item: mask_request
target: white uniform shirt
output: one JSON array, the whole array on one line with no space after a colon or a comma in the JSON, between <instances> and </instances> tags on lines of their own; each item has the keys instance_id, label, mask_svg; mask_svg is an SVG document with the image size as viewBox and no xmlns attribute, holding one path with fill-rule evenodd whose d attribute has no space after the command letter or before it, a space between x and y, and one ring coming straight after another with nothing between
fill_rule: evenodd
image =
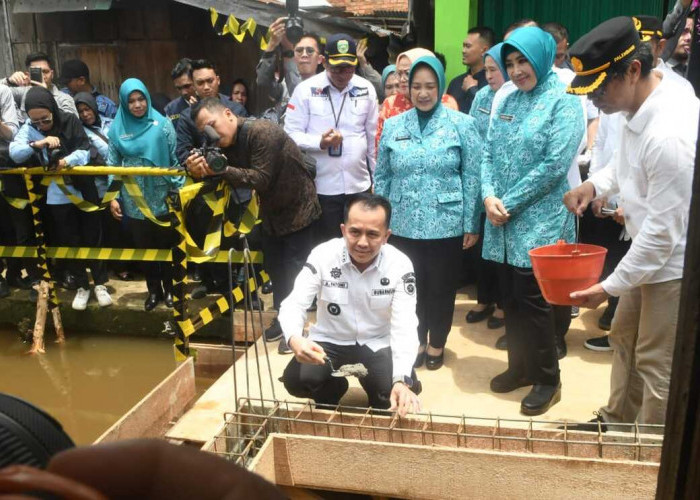
<instances>
[{"instance_id":1,"label":"white uniform shirt","mask_svg":"<svg viewBox=\"0 0 700 500\"><path fill-rule=\"evenodd\" d=\"M393 377L410 376L418 349L415 276L410 258L389 244L383 245L375 261L362 273L352 264L344 238L337 238L318 245L310 254L306 263L296 279L293 290L280 306L279 320L286 339L294 335L301 335L307 318L307 309L317 296L317 322L310 327L309 336L310 340L327 342L339 345L366 345L375 352L381 348L391 347L393 364Z\"/></svg>"},{"instance_id":2,"label":"white uniform shirt","mask_svg":"<svg viewBox=\"0 0 700 500\"><path fill-rule=\"evenodd\" d=\"M325 71L298 83L287 106L284 129L302 150L308 151L317 161L316 186L318 194L325 195L352 194L365 191L371 187L370 169L374 171L375 161L375 139L378 117L378 103L375 89L369 81L355 74L345 89L340 91L331 84ZM341 156L335 157L329 156L328 150L320 150L321 135L330 129L339 130L343 137ZM334 110L338 120L338 126L335 122Z\"/></svg>"},{"instance_id":3,"label":"white uniform shirt","mask_svg":"<svg viewBox=\"0 0 700 500\"><path fill-rule=\"evenodd\" d=\"M630 249L612 274L601 284L609 295L617 296L637 286L682 278L697 135L700 112L700 101L694 96L679 90L679 86L665 76L635 114L622 125L620 144L611 161L605 168L588 179L594 186L598 197L608 197L619 193L619 203L625 213L625 227L633 239Z\"/></svg>"}]
</instances>

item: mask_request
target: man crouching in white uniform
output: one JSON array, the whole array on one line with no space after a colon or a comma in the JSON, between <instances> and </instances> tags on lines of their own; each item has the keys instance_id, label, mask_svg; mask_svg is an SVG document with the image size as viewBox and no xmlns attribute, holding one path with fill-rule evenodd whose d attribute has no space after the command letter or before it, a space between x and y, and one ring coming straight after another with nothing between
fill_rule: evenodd
<instances>
[{"instance_id":1,"label":"man crouching in white uniform","mask_svg":"<svg viewBox=\"0 0 700 500\"><path fill-rule=\"evenodd\" d=\"M396 410L401 416L420 410L418 396L421 388L412 366L418 351L415 274L410 259L387 242L390 235L391 205L387 199L373 194L359 193L348 201L341 230L344 237L327 241L313 249L295 282L293 291L281 305L279 319L286 339L295 356L284 371L283 381L288 392L294 396L313 399L317 404L336 405L348 389L348 382L345 378L331 376L332 368L337 369L343 365L362 363L369 373L359 379L372 408ZM317 296L317 323L311 326L308 338L302 335L307 316L306 310Z\"/></svg>"}]
</instances>

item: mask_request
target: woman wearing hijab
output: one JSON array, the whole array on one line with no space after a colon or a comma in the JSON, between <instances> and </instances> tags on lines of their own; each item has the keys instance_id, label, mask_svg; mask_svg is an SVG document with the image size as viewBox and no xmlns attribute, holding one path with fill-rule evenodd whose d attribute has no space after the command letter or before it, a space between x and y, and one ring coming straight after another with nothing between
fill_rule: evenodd
<instances>
[{"instance_id":1,"label":"woman wearing hijab","mask_svg":"<svg viewBox=\"0 0 700 500\"><path fill-rule=\"evenodd\" d=\"M481 203L479 192L479 165L482 149L473 118L443 106L441 98L445 90L444 68L435 56L423 56L414 61L409 74L410 96L414 109L387 120L380 144L375 176L375 192L390 199L393 207L391 222L391 242L413 261L415 276L404 276L406 293L417 293L418 332L420 347L415 366L419 367L425 362L427 369L434 370L442 367L446 340L451 327L460 267L463 249L472 246L478 237Z\"/></svg>"},{"instance_id":2,"label":"woman wearing hijab","mask_svg":"<svg viewBox=\"0 0 700 500\"><path fill-rule=\"evenodd\" d=\"M394 64L390 64L383 69L381 82L382 94L382 102L387 98L398 93L399 89L399 82L398 77L396 74L396 67Z\"/></svg>"},{"instance_id":3,"label":"woman wearing hijab","mask_svg":"<svg viewBox=\"0 0 700 500\"><path fill-rule=\"evenodd\" d=\"M398 78L399 86L398 92L393 96L385 98L379 111L376 138L377 149L381 137L385 121L389 118L400 114L413 108L413 104L409 94L409 72L412 65L418 58L425 56L436 57L431 51L421 48L414 48L400 54L396 60L396 75ZM454 110L458 110L458 105L454 98L444 93L441 98L442 105Z\"/></svg>"},{"instance_id":4,"label":"woman wearing hijab","mask_svg":"<svg viewBox=\"0 0 700 500\"><path fill-rule=\"evenodd\" d=\"M110 143L107 161L108 165L170 167L179 166L176 154L176 134L171 122L152 108L149 91L139 79L129 78L120 87L120 105L109 132ZM111 208L112 215L119 221L126 215L126 225L139 248L171 248L175 236L168 223L168 209L166 197L169 190L180 188L184 183L184 177L166 176L134 176L135 180L150 211L163 225L153 222L143 214L130 194L123 187L120 194L121 204L116 200L112 201ZM160 301L164 301L167 307L172 307L172 268L168 262L145 265L148 295L144 305L146 311L152 310Z\"/></svg>"},{"instance_id":5,"label":"woman wearing hijab","mask_svg":"<svg viewBox=\"0 0 700 500\"><path fill-rule=\"evenodd\" d=\"M560 376L554 335L555 321L552 306L544 300L533 273L528 251L534 248L555 243L560 237L572 242L574 238L574 220L567 217L566 209L560 200L569 188L567 174L584 132L581 104L577 97L565 93L565 86L552 70L556 49L554 39L540 28L526 27L514 31L501 47L501 54L509 77L518 89L502 100L494 111L481 170L482 192L487 219L482 257L502 264L499 268L499 280L504 308L509 369L491 380L491 391L505 393L527 386L533 387L521 403L521 412L527 415L540 415L560 399Z\"/></svg>"},{"instance_id":6,"label":"woman wearing hijab","mask_svg":"<svg viewBox=\"0 0 700 500\"><path fill-rule=\"evenodd\" d=\"M488 329L497 329L504 326L504 319L498 283L497 263L481 258L485 220L485 216L482 213L480 238L474 248L474 253L476 264L477 305L467 313L466 318L467 323L476 323L488 319L487 323ZM486 141L494 96L507 79L500 55L502 44L497 44L484 54L484 68L488 85L479 90L474 99L469 113L475 120L482 141Z\"/></svg>"},{"instance_id":7,"label":"woman wearing hijab","mask_svg":"<svg viewBox=\"0 0 700 500\"><path fill-rule=\"evenodd\" d=\"M66 167L89 164L90 142L79 119L73 115L60 110L52 94L43 87L32 87L26 94L25 108L29 117L11 145L9 151L14 162L23 163L36 154L43 165L51 165L60 170ZM96 214L82 211L75 206L54 181L48 187L46 200L48 220L50 226L49 239L52 245L70 247L96 247L100 245L101 232L94 222ZM90 296L89 281L85 261L66 261L66 269L75 276L78 287L72 305L74 310L85 310ZM75 196L96 204L98 196L94 178L75 176L71 178L66 177L66 190ZM113 304L105 285L108 279L103 263L98 261L88 261L95 284L94 290L100 306L105 307Z\"/></svg>"}]
</instances>

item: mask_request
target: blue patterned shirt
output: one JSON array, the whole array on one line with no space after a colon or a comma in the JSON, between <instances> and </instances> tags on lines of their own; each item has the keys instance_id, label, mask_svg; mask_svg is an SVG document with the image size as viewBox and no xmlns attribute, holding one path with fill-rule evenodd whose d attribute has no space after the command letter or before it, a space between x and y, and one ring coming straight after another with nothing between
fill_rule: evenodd
<instances>
[{"instance_id":1,"label":"blue patterned shirt","mask_svg":"<svg viewBox=\"0 0 700 500\"><path fill-rule=\"evenodd\" d=\"M169 210L167 205L166 198L168 191L172 188L181 188L185 182L185 176L133 176L137 183L149 207L154 215L158 217L166 214ZM148 160L139 157L123 156L111 142L106 163L111 166L144 166L149 165ZM164 138L168 143L170 154L170 165L159 165L159 167L178 167L179 163L175 152L177 141L176 134L171 122L168 120L163 129ZM128 217L142 220L146 218L140 211L133 200L123 186L120 195L124 212ZM109 180L111 184L112 175Z\"/></svg>"},{"instance_id":2,"label":"blue patterned shirt","mask_svg":"<svg viewBox=\"0 0 700 500\"><path fill-rule=\"evenodd\" d=\"M569 188L567 174L585 130L580 99L565 93L565 87L554 72L550 72L536 88L529 92L518 90L508 95L494 112L488 133L486 150L481 167L482 199L492 196L499 197L512 217L504 226L496 227L487 222L485 229L483 255L485 259L525 268L532 267L528 251L537 247L552 244L562 237L570 242L574 239L574 222L562 202L563 195Z\"/></svg>"},{"instance_id":3,"label":"blue patterned shirt","mask_svg":"<svg viewBox=\"0 0 700 500\"><path fill-rule=\"evenodd\" d=\"M487 85L479 90L473 100L470 110L469 115L475 119L477 129L482 140L486 140L491 114L491 110L495 94L491 87Z\"/></svg>"},{"instance_id":4,"label":"blue patterned shirt","mask_svg":"<svg viewBox=\"0 0 700 500\"><path fill-rule=\"evenodd\" d=\"M482 153L482 148L473 118L440 105L421 133L416 108L386 120L381 138L375 173L375 192L390 199L392 206L391 230L396 235L413 239L439 239L460 236L466 233L478 233L482 203L479 194L479 164Z\"/></svg>"}]
</instances>

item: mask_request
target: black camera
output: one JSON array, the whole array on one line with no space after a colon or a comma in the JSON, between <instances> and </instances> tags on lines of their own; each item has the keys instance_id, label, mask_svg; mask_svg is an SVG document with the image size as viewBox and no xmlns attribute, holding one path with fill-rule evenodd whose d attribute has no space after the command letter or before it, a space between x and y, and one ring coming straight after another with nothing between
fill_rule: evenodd
<instances>
[{"instance_id":1,"label":"black camera","mask_svg":"<svg viewBox=\"0 0 700 500\"><path fill-rule=\"evenodd\" d=\"M63 148L59 147L60 148L51 149L45 148L46 154L47 159L41 153L39 156L42 165L45 171L53 171L57 170L59 161L67 155Z\"/></svg>"},{"instance_id":2,"label":"black camera","mask_svg":"<svg viewBox=\"0 0 700 500\"><path fill-rule=\"evenodd\" d=\"M298 12L298 0L286 0L286 8L288 15L285 25L286 37L292 45L296 45L301 39L304 33L303 21Z\"/></svg>"},{"instance_id":3,"label":"black camera","mask_svg":"<svg viewBox=\"0 0 700 500\"><path fill-rule=\"evenodd\" d=\"M220 137L213 127L206 125L203 131L204 140L201 148L195 149L194 148L193 153L197 153L204 157L211 170L216 173L220 173L224 171L228 164L228 160L221 150L219 146Z\"/></svg>"}]
</instances>

